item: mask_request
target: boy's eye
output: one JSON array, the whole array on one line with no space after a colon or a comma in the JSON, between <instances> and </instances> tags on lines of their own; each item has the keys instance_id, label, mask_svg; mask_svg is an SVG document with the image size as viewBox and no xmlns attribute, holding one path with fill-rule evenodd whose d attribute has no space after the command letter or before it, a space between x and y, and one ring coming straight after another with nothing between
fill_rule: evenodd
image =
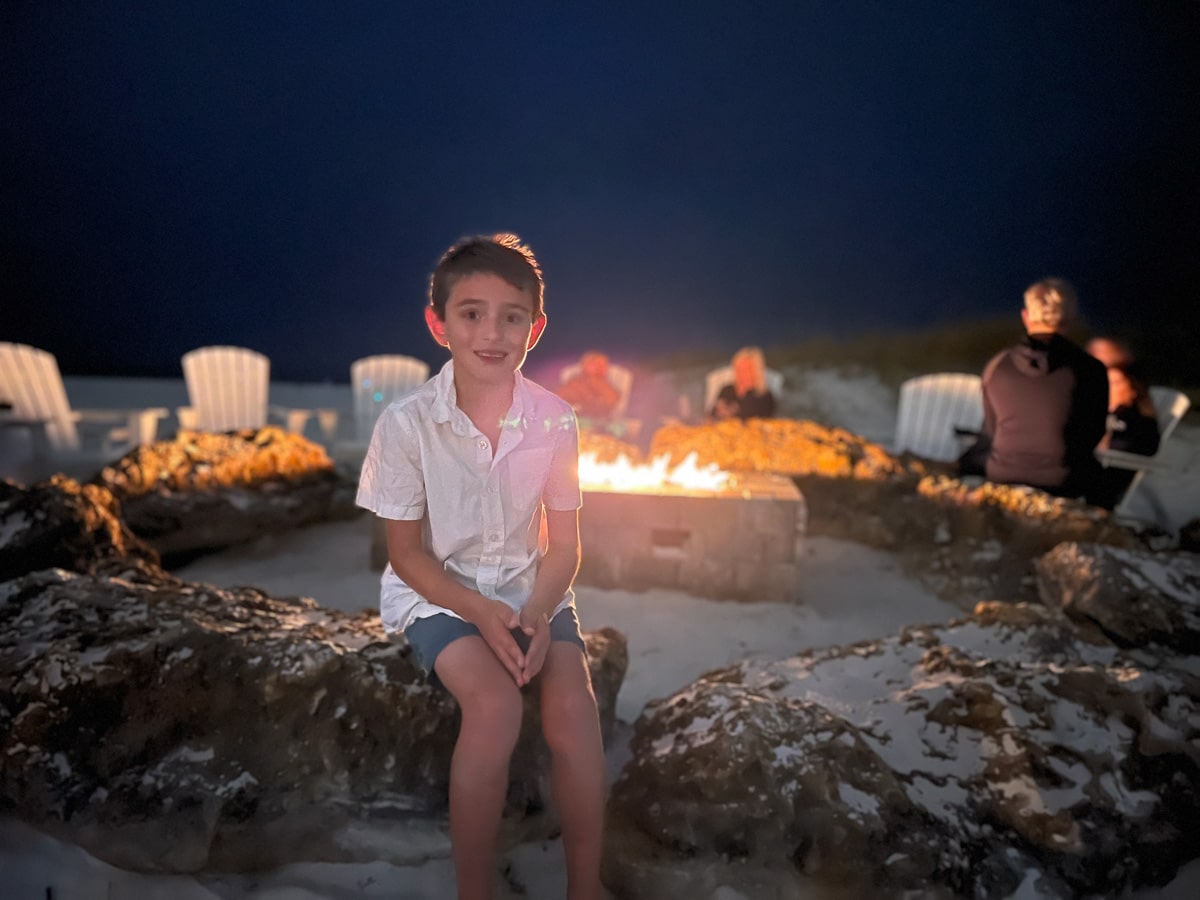
<instances>
[{"instance_id":1,"label":"boy's eye","mask_svg":"<svg viewBox=\"0 0 1200 900\"><path fill-rule=\"evenodd\" d=\"M509 324L520 324L522 317L519 313L512 313L507 316L507 320Z\"/></svg>"}]
</instances>

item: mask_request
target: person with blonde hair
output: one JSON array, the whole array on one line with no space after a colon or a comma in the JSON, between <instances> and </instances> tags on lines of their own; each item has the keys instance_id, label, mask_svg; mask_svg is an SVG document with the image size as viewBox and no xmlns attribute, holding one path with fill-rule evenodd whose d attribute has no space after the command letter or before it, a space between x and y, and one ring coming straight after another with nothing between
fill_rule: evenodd
<instances>
[{"instance_id":1,"label":"person with blonde hair","mask_svg":"<svg viewBox=\"0 0 1200 900\"><path fill-rule=\"evenodd\" d=\"M723 387L716 397L710 416L717 420L732 418L746 419L775 417L777 400L767 386L765 360L762 350L757 347L744 347L735 353L731 362L734 379L732 383Z\"/></svg>"},{"instance_id":2,"label":"person with blonde hair","mask_svg":"<svg viewBox=\"0 0 1200 900\"><path fill-rule=\"evenodd\" d=\"M1034 283L1025 292L1021 316L1027 334L1020 343L998 354L985 367L982 378L984 409L985 474L989 481L1030 485L1060 496L1083 497L1094 503L1101 499L1102 469L1095 456L1095 448L1105 433L1108 410L1108 380L1104 365L1062 335L1076 321L1078 306L1074 288L1063 279L1051 278Z\"/></svg>"}]
</instances>

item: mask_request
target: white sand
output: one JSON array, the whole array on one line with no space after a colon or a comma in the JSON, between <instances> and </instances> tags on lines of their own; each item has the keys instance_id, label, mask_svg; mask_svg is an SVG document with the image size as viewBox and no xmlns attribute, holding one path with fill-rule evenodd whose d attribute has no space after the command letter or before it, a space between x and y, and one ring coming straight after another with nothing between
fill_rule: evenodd
<instances>
[{"instance_id":1,"label":"white sand","mask_svg":"<svg viewBox=\"0 0 1200 900\"><path fill-rule=\"evenodd\" d=\"M619 730L610 752L610 773L620 769L630 724L649 699L670 694L705 671L755 655L785 657L806 648L835 645L891 634L906 624L942 621L960 614L903 575L894 557L843 540L807 539L803 600L797 605L722 603L662 590L639 593L578 586L579 613L585 629L611 625L627 635L630 657L628 674L618 699ZM123 900L127 898L306 900L322 898L403 897L415 900L453 898L451 867L443 858L418 867L399 867L380 862L354 865L305 864L253 876L144 876L113 869L78 849L46 837L11 818L0 818L0 897L45 898L50 887L56 900ZM267 538L197 562L178 573L184 577L225 586L250 583L278 596L307 595L327 606L350 612L376 607L378 576L368 569L369 523L365 518L313 527L282 537ZM820 411L823 420L881 440L894 430L894 396L868 376L846 377L826 370L788 379L794 387L784 409ZM182 382L102 379L67 379L75 406L175 405L183 402ZM521 846L505 857L514 878L532 899L565 896L560 844L547 842ZM272 387L272 402L301 406L341 406L348 416L349 387L333 385ZM1200 514L1200 478L1160 479L1159 490L1176 526ZM1197 860L1169 888L1135 894L1139 899L1200 897L1200 864ZM1184 424L1174 439L1173 461L1189 465L1200 445L1200 428ZM813 884L808 894L815 898L827 895Z\"/></svg>"}]
</instances>

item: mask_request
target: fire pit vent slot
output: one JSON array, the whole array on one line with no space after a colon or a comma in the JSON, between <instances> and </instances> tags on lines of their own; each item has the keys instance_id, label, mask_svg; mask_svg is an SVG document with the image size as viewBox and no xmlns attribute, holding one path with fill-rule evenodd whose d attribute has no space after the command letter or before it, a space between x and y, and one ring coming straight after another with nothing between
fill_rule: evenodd
<instances>
[{"instance_id":1,"label":"fire pit vent slot","mask_svg":"<svg viewBox=\"0 0 1200 900\"><path fill-rule=\"evenodd\" d=\"M685 560L689 557L686 546L692 535L690 530L662 528L651 528L650 533L651 554L655 557L661 559L670 559Z\"/></svg>"}]
</instances>

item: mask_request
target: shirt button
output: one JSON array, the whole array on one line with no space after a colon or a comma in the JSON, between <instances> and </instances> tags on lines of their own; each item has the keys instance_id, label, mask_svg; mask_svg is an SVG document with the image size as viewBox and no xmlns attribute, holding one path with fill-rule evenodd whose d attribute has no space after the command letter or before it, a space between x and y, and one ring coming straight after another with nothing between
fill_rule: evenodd
<instances>
[{"instance_id":1,"label":"shirt button","mask_svg":"<svg viewBox=\"0 0 1200 900\"><path fill-rule=\"evenodd\" d=\"M498 489L497 487L493 486L492 486L488 488L488 492L492 494L493 494L497 493Z\"/></svg>"},{"instance_id":2,"label":"shirt button","mask_svg":"<svg viewBox=\"0 0 1200 900\"><path fill-rule=\"evenodd\" d=\"M480 440L479 443L479 447L482 449L487 449L488 444L486 440Z\"/></svg>"},{"instance_id":3,"label":"shirt button","mask_svg":"<svg viewBox=\"0 0 1200 900\"><path fill-rule=\"evenodd\" d=\"M497 533L493 533L489 535L489 540L493 541L497 541L499 539L499 535Z\"/></svg>"}]
</instances>

